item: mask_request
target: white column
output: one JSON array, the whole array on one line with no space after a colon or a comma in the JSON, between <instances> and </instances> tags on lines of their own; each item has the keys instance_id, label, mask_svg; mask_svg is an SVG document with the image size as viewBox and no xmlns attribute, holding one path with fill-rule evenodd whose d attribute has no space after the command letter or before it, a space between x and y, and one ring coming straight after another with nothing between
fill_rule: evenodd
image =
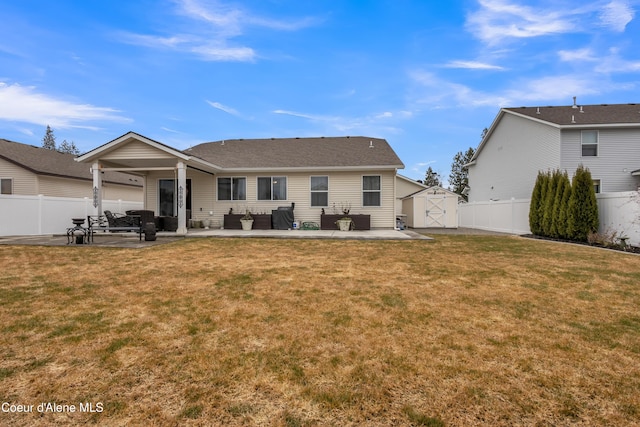
<instances>
[{"instance_id":1,"label":"white column","mask_svg":"<svg viewBox=\"0 0 640 427\"><path fill-rule=\"evenodd\" d=\"M93 215L102 215L102 182L99 162L94 162L92 166L93 182L93 192L92 196L93 200L92 202L93 208Z\"/></svg>"},{"instance_id":2,"label":"white column","mask_svg":"<svg viewBox=\"0 0 640 427\"><path fill-rule=\"evenodd\" d=\"M186 184L186 165L182 162L178 162L177 167L178 176L177 197L178 225L177 234L187 234L186 206L186 193L187 189Z\"/></svg>"}]
</instances>

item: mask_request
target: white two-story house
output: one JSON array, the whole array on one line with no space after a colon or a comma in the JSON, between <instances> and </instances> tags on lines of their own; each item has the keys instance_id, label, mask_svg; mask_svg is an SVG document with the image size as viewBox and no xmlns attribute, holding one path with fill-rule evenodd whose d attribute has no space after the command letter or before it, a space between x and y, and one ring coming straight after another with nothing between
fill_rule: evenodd
<instances>
[{"instance_id":1,"label":"white two-story house","mask_svg":"<svg viewBox=\"0 0 640 427\"><path fill-rule=\"evenodd\" d=\"M574 102L573 106L559 106L506 108L501 109L476 151L468 166L469 185L468 194L469 202L492 201L530 198L538 172L557 169L566 170L571 177L580 163L590 170L597 193L620 192L637 190L640 183L640 104L578 105Z\"/></svg>"}]
</instances>

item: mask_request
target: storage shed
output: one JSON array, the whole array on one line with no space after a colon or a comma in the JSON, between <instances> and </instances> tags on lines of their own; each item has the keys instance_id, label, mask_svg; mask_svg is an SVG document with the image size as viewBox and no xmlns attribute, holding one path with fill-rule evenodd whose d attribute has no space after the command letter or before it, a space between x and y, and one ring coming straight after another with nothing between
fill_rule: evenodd
<instances>
[{"instance_id":1,"label":"storage shed","mask_svg":"<svg viewBox=\"0 0 640 427\"><path fill-rule=\"evenodd\" d=\"M460 197L458 194L438 186L433 186L407 196L402 199L402 210L404 215L406 215L406 225L411 228L458 228L458 205Z\"/></svg>"}]
</instances>

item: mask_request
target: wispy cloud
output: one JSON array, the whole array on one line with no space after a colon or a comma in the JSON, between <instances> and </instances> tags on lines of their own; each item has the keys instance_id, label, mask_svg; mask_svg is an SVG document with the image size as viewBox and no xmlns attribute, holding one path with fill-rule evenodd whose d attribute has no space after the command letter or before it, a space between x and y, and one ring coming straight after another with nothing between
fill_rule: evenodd
<instances>
[{"instance_id":1,"label":"wispy cloud","mask_svg":"<svg viewBox=\"0 0 640 427\"><path fill-rule=\"evenodd\" d=\"M443 66L446 68L475 69L478 70L495 70L502 71L506 69L504 67L476 61L453 60Z\"/></svg>"},{"instance_id":2,"label":"wispy cloud","mask_svg":"<svg viewBox=\"0 0 640 427\"><path fill-rule=\"evenodd\" d=\"M630 2L623 0L614 0L604 5L602 1L594 1L569 4L558 2L552 3L548 6L541 5L531 6L516 0L478 0L479 8L467 15L466 28L477 38L490 45L494 45L513 38L519 39L561 34L590 32L594 30L594 22L599 22L602 28L618 32L624 31L628 23L632 21L635 15Z\"/></svg>"},{"instance_id":3,"label":"wispy cloud","mask_svg":"<svg viewBox=\"0 0 640 427\"><path fill-rule=\"evenodd\" d=\"M114 122L130 122L131 120L120 115L121 111L106 107L99 107L88 104L75 103L60 99L37 91L35 87L27 86L22 86L18 84L7 84L0 81L0 120L28 123L40 125L50 125L57 128L81 128L95 130L101 128L94 123L103 121Z\"/></svg>"},{"instance_id":4,"label":"wispy cloud","mask_svg":"<svg viewBox=\"0 0 640 427\"><path fill-rule=\"evenodd\" d=\"M541 78L519 79L512 82L509 87L501 88L491 93L476 90L466 85L448 81L428 72L417 71L410 74L414 81L426 89L422 95L418 95L416 102L427 105L433 108L452 108L465 107L469 108L486 107L510 107L539 102L566 102L573 96L578 94L582 96L602 93L607 91L623 89L622 86L611 83L607 80L600 79L600 84L594 85L594 75L590 74L582 76L568 75L549 76Z\"/></svg>"},{"instance_id":5,"label":"wispy cloud","mask_svg":"<svg viewBox=\"0 0 640 427\"><path fill-rule=\"evenodd\" d=\"M119 38L124 42L131 44L152 48L174 50L195 55L205 61L231 61L248 62L256 60L258 55L252 47L242 45L234 42L234 38L244 34L249 27L258 27L270 29L276 31L296 31L319 23L319 19L306 17L295 20L278 20L257 16L246 10L236 6L227 5L218 1L207 2L200 0L179 0L175 1L177 8L176 13L186 17L189 23L187 30L169 30L170 35L160 34L156 35L125 32L119 33Z\"/></svg>"},{"instance_id":6,"label":"wispy cloud","mask_svg":"<svg viewBox=\"0 0 640 427\"><path fill-rule=\"evenodd\" d=\"M230 107L224 105L218 102L214 102L207 100L205 100L207 104L214 108L222 111L228 114L236 116L240 116L239 112L236 110Z\"/></svg>"},{"instance_id":7,"label":"wispy cloud","mask_svg":"<svg viewBox=\"0 0 640 427\"><path fill-rule=\"evenodd\" d=\"M624 1L615 0L604 6L604 7L600 15L600 19L603 25L615 31L620 32L624 31L628 23L632 21L635 15L634 11L630 4Z\"/></svg>"},{"instance_id":8,"label":"wispy cloud","mask_svg":"<svg viewBox=\"0 0 640 427\"><path fill-rule=\"evenodd\" d=\"M275 114L284 115L300 118L314 122L334 131L345 132L362 132L369 135L392 134L402 133L401 129L393 124L409 118L413 115L406 111L399 111L398 113L388 112L376 113L360 117L348 117L329 115L325 115L313 114L279 109L271 112Z\"/></svg>"},{"instance_id":9,"label":"wispy cloud","mask_svg":"<svg viewBox=\"0 0 640 427\"><path fill-rule=\"evenodd\" d=\"M582 48L584 49L570 50L561 50L557 53L561 61L569 62L580 61L597 61L598 59L593 50L589 48Z\"/></svg>"},{"instance_id":10,"label":"wispy cloud","mask_svg":"<svg viewBox=\"0 0 640 427\"><path fill-rule=\"evenodd\" d=\"M479 0L480 9L468 15L466 26L475 36L487 43L494 44L508 38L526 38L552 34L566 33L575 30L575 25L573 13L554 9L537 9L507 0Z\"/></svg>"}]
</instances>

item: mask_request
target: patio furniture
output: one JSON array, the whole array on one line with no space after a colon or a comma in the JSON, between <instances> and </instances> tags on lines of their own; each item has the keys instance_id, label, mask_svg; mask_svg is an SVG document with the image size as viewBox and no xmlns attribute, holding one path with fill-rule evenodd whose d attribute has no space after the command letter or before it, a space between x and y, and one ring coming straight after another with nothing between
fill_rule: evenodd
<instances>
[{"instance_id":1,"label":"patio furniture","mask_svg":"<svg viewBox=\"0 0 640 427\"><path fill-rule=\"evenodd\" d=\"M142 239L142 235L144 232L144 228L139 215L129 215L115 214L110 211L106 210L102 216L89 215L87 218L89 227L88 228L88 237L92 243L95 232L101 230L105 232L133 231L138 233L140 241Z\"/></svg>"},{"instance_id":2,"label":"patio furniture","mask_svg":"<svg viewBox=\"0 0 640 427\"><path fill-rule=\"evenodd\" d=\"M88 244L88 229L83 227L85 220L84 218L72 218L72 222L75 226L67 229L67 244L73 243L74 239L76 244Z\"/></svg>"}]
</instances>

